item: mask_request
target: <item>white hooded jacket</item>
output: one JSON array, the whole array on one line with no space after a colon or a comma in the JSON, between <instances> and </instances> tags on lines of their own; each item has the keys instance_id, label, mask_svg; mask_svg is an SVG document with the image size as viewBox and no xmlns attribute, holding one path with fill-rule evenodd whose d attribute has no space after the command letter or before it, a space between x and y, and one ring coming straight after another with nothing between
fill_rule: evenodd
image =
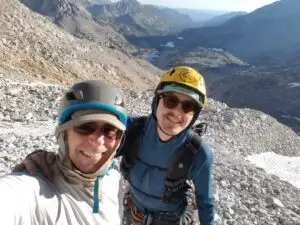
<instances>
[{"instance_id":1,"label":"white hooded jacket","mask_svg":"<svg viewBox=\"0 0 300 225\"><path fill-rule=\"evenodd\" d=\"M121 214L119 208L119 202L118 197L120 193L121 176L117 170L111 169L108 174L101 178L101 182L99 182L99 189L101 192L101 198L99 202L99 213L93 213L93 198L83 185L69 183L60 172L55 177L52 183L41 177L34 177L21 173L14 173L0 178L0 204L1 224L10 225L65 225L69 224L76 225L116 225L120 224Z\"/></svg>"}]
</instances>

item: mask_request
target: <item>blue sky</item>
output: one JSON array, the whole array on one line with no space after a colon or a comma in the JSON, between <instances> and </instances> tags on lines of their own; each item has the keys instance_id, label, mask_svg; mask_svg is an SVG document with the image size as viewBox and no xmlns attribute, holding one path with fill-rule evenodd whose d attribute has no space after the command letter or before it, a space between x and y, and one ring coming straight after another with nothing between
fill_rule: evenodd
<instances>
[{"instance_id":1,"label":"blue sky","mask_svg":"<svg viewBox=\"0 0 300 225\"><path fill-rule=\"evenodd\" d=\"M277 0L137 0L141 3L146 4L151 4L167 6L173 8L180 8L203 9L209 9L213 10L230 11L245 11L250 12L265 5L275 2ZM117 0L113 0L113 2L119 1Z\"/></svg>"}]
</instances>

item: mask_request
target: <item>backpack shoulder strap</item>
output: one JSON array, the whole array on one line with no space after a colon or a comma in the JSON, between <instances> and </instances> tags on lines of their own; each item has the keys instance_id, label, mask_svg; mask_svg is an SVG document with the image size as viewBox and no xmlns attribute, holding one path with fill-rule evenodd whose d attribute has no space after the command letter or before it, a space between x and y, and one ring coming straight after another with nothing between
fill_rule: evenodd
<instances>
[{"instance_id":1,"label":"backpack shoulder strap","mask_svg":"<svg viewBox=\"0 0 300 225\"><path fill-rule=\"evenodd\" d=\"M193 131L191 135L187 141L182 145L180 147L179 151L176 153L171 162L167 173L167 179L173 180L177 180L186 179L190 170L192 167L194 160L195 156L200 149L201 149L201 145L202 141L200 136L196 133Z\"/></svg>"},{"instance_id":2,"label":"backpack shoulder strap","mask_svg":"<svg viewBox=\"0 0 300 225\"><path fill-rule=\"evenodd\" d=\"M191 136L190 135L189 144L190 144L189 148L193 148L191 150L195 152L195 154L200 150L202 143L202 139L200 135L194 131L193 132Z\"/></svg>"}]
</instances>

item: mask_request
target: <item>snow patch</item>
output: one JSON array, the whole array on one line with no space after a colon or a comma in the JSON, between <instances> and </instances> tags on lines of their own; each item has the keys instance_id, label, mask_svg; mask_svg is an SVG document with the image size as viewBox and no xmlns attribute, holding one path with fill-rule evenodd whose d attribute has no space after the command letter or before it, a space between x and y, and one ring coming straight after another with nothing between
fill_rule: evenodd
<instances>
[{"instance_id":1,"label":"snow patch","mask_svg":"<svg viewBox=\"0 0 300 225\"><path fill-rule=\"evenodd\" d=\"M294 83L290 83L288 84L289 88L300 87L300 83L296 82L292 82Z\"/></svg>"},{"instance_id":2,"label":"snow patch","mask_svg":"<svg viewBox=\"0 0 300 225\"><path fill-rule=\"evenodd\" d=\"M164 46L162 43L161 47L162 46L173 48L175 47L175 44L172 42L167 42Z\"/></svg>"},{"instance_id":3,"label":"snow patch","mask_svg":"<svg viewBox=\"0 0 300 225\"><path fill-rule=\"evenodd\" d=\"M281 179L290 183L296 187L300 189L300 157L291 157L275 154L277 153L271 152L267 152L259 154L253 155L246 157L246 159L250 161L251 164L253 164L258 167L263 169L268 173L278 176Z\"/></svg>"}]
</instances>

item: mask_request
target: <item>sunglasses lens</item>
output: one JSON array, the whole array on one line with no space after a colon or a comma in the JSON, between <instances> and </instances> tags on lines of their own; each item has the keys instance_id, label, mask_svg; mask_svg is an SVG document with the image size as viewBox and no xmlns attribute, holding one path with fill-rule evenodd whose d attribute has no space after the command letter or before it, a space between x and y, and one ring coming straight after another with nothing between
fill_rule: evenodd
<instances>
[{"instance_id":1,"label":"sunglasses lens","mask_svg":"<svg viewBox=\"0 0 300 225\"><path fill-rule=\"evenodd\" d=\"M175 108L178 105L179 101L177 97L173 96L164 95L163 97L162 95L163 101L163 103L166 108L171 109Z\"/></svg>"},{"instance_id":2,"label":"sunglasses lens","mask_svg":"<svg viewBox=\"0 0 300 225\"><path fill-rule=\"evenodd\" d=\"M190 101L180 101L176 96L168 95L162 95L163 103L164 107L169 108L167 109L172 109L176 107L177 107L177 105L181 103L182 107L182 111L185 113L195 112L195 106L194 102Z\"/></svg>"},{"instance_id":3,"label":"sunglasses lens","mask_svg":"<svg viewBox=\"0 0 300 225\"><path fill-rule=\"evenodd\" d=\"M83 135L89 135L95 132L97 128L97 124L93 123L85 123L78 126L76 126L72 129L77 133Z\"/></svg>"},{"instance_id":4,"label":"sunglasses lens","mask_svg":"<svg viewBox=\"0 0 300 225\"><path fill-rule=\"evenodd\" d=\"M102 130L103 130L103 133L106 138L113 139L120 139L120 138L122 134L122 132L118 129L110 125L105 125Z\"/></svg>"},{"instance_id":5,"label":"sunglasses lens","mask_svg":"<svg viewBox=\"0 0 300 225\"><path fill-rule=\"evenodd\" d=\"M122 131L121 131L113 126L108 124L106 124L102 126L97 125L97 123L91 122L89 123L85 123L78 126L73 127L74 132L75 132L81 135L89 135L93 134L96 130L100 130L101 132L105 137L106 138L116 140L116 139L120 139L122 135Z\"/></svg>"},{"instance_id":6,"label":"sunglasses lens","mask_svg":"<svg viewBox=\"0 0 300 225\"><path fill-rule=\"evenodd\" d=\"M193 102L189 101L184 101L186 102L182 102L182 109L184 113L188 113L196 111L195 110L195 104Z\"/></svg>"}]
</instances>

